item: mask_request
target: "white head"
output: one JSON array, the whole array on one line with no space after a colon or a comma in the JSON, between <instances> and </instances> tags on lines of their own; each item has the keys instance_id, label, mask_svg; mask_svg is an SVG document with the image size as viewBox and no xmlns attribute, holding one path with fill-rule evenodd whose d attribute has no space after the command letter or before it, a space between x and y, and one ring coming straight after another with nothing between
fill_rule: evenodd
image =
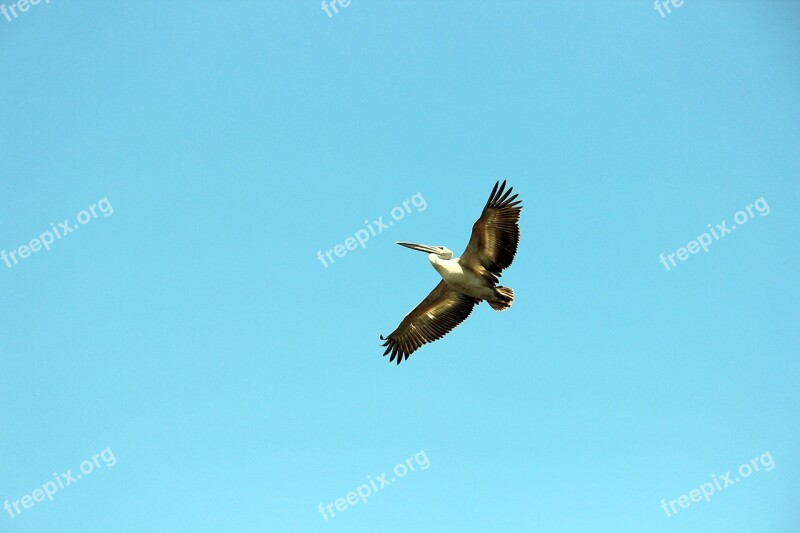
<instances>
[{"instance_id":1,"label":"white head","mask_svg":"<svg viewBox=\"0 0 800 533\"><path fill-rule=\"evenodd\" d=\"M432 246L420 244L400 242L395 243L397 244L412 249L435 255L441 259L450 259L454 256L451 250L444 246Z\"/></svg>"}]
</instances>

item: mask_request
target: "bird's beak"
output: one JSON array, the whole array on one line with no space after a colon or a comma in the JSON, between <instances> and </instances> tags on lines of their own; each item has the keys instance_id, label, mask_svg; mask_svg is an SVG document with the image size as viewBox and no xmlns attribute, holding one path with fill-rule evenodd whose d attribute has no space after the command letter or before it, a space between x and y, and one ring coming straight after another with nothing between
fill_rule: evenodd
<instances>
[{"instance_id":1,"label":"bird's beak","mask_svg":"<svg viewBox=\"0 0 800 533\"><path fill-rule=\"evenodd\" d=\"M420 244L401 242L397 242L396 244L415 250L424 252L429 253L437 253L438 251L437 249L431 246Z\"/></svg>"}]
</instances>

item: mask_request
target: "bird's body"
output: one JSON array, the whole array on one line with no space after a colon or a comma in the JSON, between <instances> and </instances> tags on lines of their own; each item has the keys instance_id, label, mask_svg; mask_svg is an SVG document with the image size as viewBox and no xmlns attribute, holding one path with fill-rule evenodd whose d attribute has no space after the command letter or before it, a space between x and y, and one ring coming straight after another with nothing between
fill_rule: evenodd
<instances>
[{"instance_id":1,"label":"bird's body","mask_svg":"<svg viewBox=\"0 0 800 533\"><path fill-rule=\"evenodd\" d=\"M487 287L484 286L483 280L476 274L463 268L459 263L460 258L448 259L441 259L435 254L429 254L428 257L434 268L448 285L450 287L464 294L481 299L486 299L489 292Z\"/></svg>"},{"instance_id":2,"label":"bird's body","mask_svg":"<svg viewBox=\"0 0 800 533\"><path fill-rule=\"evenodd\" d=\"M503 311L513 304L514 294L512 289L497 285L501 272L511 264L516 253L519 237L518 221L522 207L510 187L504 194L505 180L502 184L496 183L480 217L474 224L470 242L461 257L453 258L452 251L445 247L399 242L403 246L428 253L429 261L443 279L424 300L405 317L398 328L387 337L381 337L386 347L385 356L391 352L390 361L401 362L423 344L434 341L445 335L467 318L475 306L485 299L494 310Z\"/></svg>"},{"instance_id":3,"label":"bird's body","mask_svg":"<svg viewBox=\"0 0 800 533\"><path fill-rule=\"evenodd\" d=\"M461 258L445 259L441 259L435 254L429 254L428 257L434 268L440 275L449 287L459 292L477 299L486 300L492 299L494 295L493 285L484 278L468 268L464 268L459 262Z\"/></svg>"}]
</instances>

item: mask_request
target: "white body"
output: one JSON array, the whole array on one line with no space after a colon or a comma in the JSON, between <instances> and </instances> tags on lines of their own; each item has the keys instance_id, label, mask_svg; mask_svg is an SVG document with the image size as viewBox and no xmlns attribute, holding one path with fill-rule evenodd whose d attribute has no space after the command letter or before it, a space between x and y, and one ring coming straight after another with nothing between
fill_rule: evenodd
<instances>
[{"instance_id":1,"label":"white body","mask_svg":"<svg viewBox=\"0 0 800 533\"><path fill-rule=\"evenodd\" d=\"M448 285L459 292L477 298L485 300L490 300L494 299L495 293L494 289L488 286L486 280L469 269L464 269L459 262L460 258L444 259L440 258L437 254L431 253L428 256L430 262Z\"/></svg>"}]
</instances>

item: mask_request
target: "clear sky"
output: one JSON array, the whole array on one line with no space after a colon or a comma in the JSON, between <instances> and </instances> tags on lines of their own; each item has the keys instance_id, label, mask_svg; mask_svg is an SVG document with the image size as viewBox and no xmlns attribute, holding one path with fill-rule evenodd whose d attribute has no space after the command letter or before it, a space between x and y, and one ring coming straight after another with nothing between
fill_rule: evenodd
<instances>
[{"instance_id":1,"label":"clear sky","mask_svg":"<svg viewBox=\"0 0 800 533\"><path fill-rule=\"evenodd\" d=\"M800 4L788 1L687 1L661 16L651 2L395 2L355 0L328 16L317 1L217 2L50 1L22 7L0 19L0 247L10 262L0 262L0 505L0 532L528 532L797 532L800 441L798 234L800 230ZM524 201L518 256L501 281L517 293L513 308L500 314L482 303L457 330L396 366L383 357L378 336L389 333L440 279L423 254L394 245L395 240L447 245L459 256L495 181L507 178ZM387 227L339 258L334 249L381 218ZM330 250L335 263L324 266L317 253Z\"/></svg>"}]
</instances>

